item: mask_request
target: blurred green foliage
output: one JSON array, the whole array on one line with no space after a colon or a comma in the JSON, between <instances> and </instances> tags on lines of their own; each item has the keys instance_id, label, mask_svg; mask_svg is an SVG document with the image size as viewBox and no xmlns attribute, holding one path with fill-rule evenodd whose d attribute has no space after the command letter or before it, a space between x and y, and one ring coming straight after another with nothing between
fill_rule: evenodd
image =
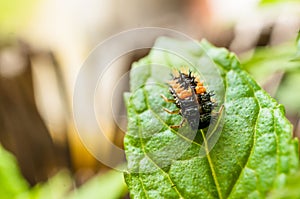
<instances>
[{"instance_id":1,"label":"blurred green foliage","mask_svg":"<svg viewBox=\"0 0 300 199\"><path fill-rule=\"evenodd\" d=\"M299 57L300 53L300 46L299 41L296 46L295 42L290 42L288 43L271 47L270 46L262 47L256 49L253 55L250 59L243 59L243 56L241 56L241 60L244 67L257 81L261 85L266 84L274 74L279 73L283 73L283 77L280 81L281 81L274 96L280 103L284 105L286 109L289 114L296 114L300 113L300 62Z\"/></svg>"},{"instance_id":2,"label":"blurred green foliage","mask_svg":"<svg viewBox=\"0 0 300 199\"><path fill-rule=\"evenodd\" d=\"M15 159L13 155L8 152L0 145L0 198L2 199L6 199L14 198L19 194L28 190L29 186L22 176L17 165L16 159Z\"/></svg>"},{"instance_id":3,"label":"blurred green foliage","mask_svg":"<svg viewBox=\"0 0 300 199\"><path fill-rule=\"evenodd\" d=\"M20 194L15 198L19 199L53 199L58 198L56 199L64 198L67 193L72 189L73 184L72 179L70 175L67 171L61 171L53 177L49 179L46 183L42 183L38 184L32 188L27 190L27 191Z\"/></svg>"},{"instance_id":4,"label":"blurred green foliage","mask_svg":"<svg viewBox=\"0 0 300 199\"><path fill-rule=\"evenodd\" d=\"M86 183L78 189L77 190L72 192L67 199L86 199L84 198L95 199L101 198L110 199L116 199L120 198L126 194L127 192L127 187L124 181L123 175L121 171L115 171L113 170L103 175L95 177Z\"/></svg>"},{"instance_id":5,"label":"blurred green foliage","mask_svg":"<svg viewBox=\"0 0 300 199\"><path fill-rule=\"evenodd\" d=\"M70 199L95 199L99 198L112 199L118 199L123 197L127 192L127 188L124 181L122 172L112 170L104 174L96 176L77 189L74 189L74 183L69 171L62 171L57 174L46 182L38 184L31 188L22 176L18 167L17 162L13 155L7 151L0 145L0 198L3 199Z\"/></svg>"},{"instance_id":6,"label":"blurred green foliage","mask_svg":"<svg viewBox=\"0 0 300 199\"><path fill-rule=\"evenodd\" d=\"M299 67L299 63L293 61L295 54L297 50L295 43L287 43L277 46L271 47L269 46L256 48L254 53L250 59L246 59L247 56L240 56L241 60L245 69L251 73L259 83L265 83L267 76L276 72L280 71L284 71L293 70Z\"/></svg>"},{"instance_id":7,"label":"blurred green foliage","mask_svg":"<svg viewBox=\"0 0 300 199\"><path fill-rule=\"evenodd\" d=\"M269 193L268 199L299 199L300 197L300 193L299 189L300 185L300 171L298 171L298 172L294 174L287 177L281 176L283 177L278 180L277 188Z\"/></svg>"},{"instance_id":8,"label":"blurred green foliage","mask_svg":"<svg viewBox=\"0 0 300 199\"><path fill-rule=\"evenodd\" d=\"M272 5L280 3L286 3L290 2L295 3L299 3L299 0L261 0L260 3L260 5Z\"/></svg>"},{"instance_id":9,"label":"blurred green foliage","mask_svg":"<svg viewBox=\"0 0 300 199\"><path fill-rule=\"evenodd\" d=\"M300 61L300 32L299 30L298 35L296 40L297 44L297 51L296 55L294 59L296 61Z\"/></svg>"}]
</instances>

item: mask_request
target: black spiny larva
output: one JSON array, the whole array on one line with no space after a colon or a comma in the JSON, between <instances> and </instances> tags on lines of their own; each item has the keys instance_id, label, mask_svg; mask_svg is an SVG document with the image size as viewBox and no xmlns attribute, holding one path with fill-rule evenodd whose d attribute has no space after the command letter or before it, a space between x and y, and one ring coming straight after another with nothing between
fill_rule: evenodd
<instances>
[{"instance_id":1,"label":"black spiny larva","mask_svg":"<svg viewBox=\"0 0 300 199\"><path fill-rule=\"evenodd\" d=\"M183 118L180 124L172 126L173 128L177 128L181 127L184 121L187 121L191 128L194 130L206 128L210 123L212 111L216 104L212 98L214 94L213 92L207 92L206 88L203 86L203 82L199 80L199 78L193 75L191 71L187 73L179 71L177 73L172 75L172 79L168 83L169 87L169 91L174 99L167 99L165 96L161 95L166 102L173 102L177 106L178 110L175 111L171 111L167 109L163 109L167 112L171 114L180 114Z\"/></svg>"}]
</instances>

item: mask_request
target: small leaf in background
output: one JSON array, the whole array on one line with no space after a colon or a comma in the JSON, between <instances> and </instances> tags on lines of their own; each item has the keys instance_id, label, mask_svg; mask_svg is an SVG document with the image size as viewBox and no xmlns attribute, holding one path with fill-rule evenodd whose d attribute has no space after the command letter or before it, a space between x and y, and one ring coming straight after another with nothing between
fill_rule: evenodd
<instances>
[{"instance_id":1,"label":"small leaf in background","mask_svg":"<svg viewBox=\"0 0 300 199\"><path fill-rule=\"evenodd\" d=\"M128 131L124 140L126 156L128 161L128 170L124 175L132 198L265 198L267 194L279 177L285 176L296 171L298 167L298 142L292 138L292 127L284 115L284 108L262 90L246 72L241 69L240 64L235 55L222 48L216 48L204 40L195 47L194 42L187 42L179 41L168 38L159 38L148 56L135 63L131 72L131 94L126 94L128 117ZM199 131L195 137L191 136L187 133L183 134L171 128L170 125L177 124L182 118L178 115L171 115L166 113L161 109L164 107L172 110L176 108L174 104L164 102L160 97L160 93L170 98L167 86L163 84L161 78L165 72L165 66L174 69L184 65L192 68L191 64L198 64L208 67L212 66L205 61L206 53L212 59L220 73L226 86L224 106L225 110L225 122L218 141L212 150L204 157L199 156L202 142L199 138L203 132ZM169 52L157 49L170 49L169 46L184 54L175 55ZM210 82L209 87L213 86L213 77L204 77ZM157 70L159 65L163 71Z\"/></svg>"},{"instance_id":2,"label":"small leaf in background","mask_svg":"<svg viewBox=\"0 0 300 199\"><path fill-rule=\"evenodd\" d=\"M299 170L296 174L290 175L286 177L287 176L282 176L282 178L279 178L277 187L269 193L267 198L270 199L299 199L300 197L300 190L299 192L300 184L300 172Z\"/></svg>"},{"instance_id":3,"label":"small leaf in background","mask_svg":"<svg viewBox=\"0 0 300 199\"><path fill-rule=\"evenodd\" d=\"M294 60L296 61L300 61L300 32L299 30L298 35L296 41L297 49L296 54Z\"/></svg>"},{"instance_id":4,"label":"small leaf in background","mask_svg":"<svg viewBox=\"0 0 300 199\"><path fill-rule=\"evenodd\" d=\"M298 91L300 90L300 63L297 57L296 52L300 53L300 44L298 39L297 47L294 42L283 44L278 46L270 47L262 47L255 50L255 52L251 58L247 60L242 58L243 68L246 70L257 80L259 84L264 86L268 84L271 86L276 86L276 88L269 88L269 90L273 90L275 92L272 92L274 96L278 101L280 103L284 105L288 114L291 115L296 115L300 113L300 96ZM282 74L282 78L278 78L274 80L265 77L270 77L278 74Z\"/></svg>"},{"instance_id":5,"label":"small leaf in background","mask_svg":"<svg viewBox=\"0 0 300 199\"><path fill-rule=\"evenodd\" d=\"M127 188L125 183L124 180L122 172L113 170L110 171L104 174L93 177L92 179L88 181L80 187L72 192L69 196L64 198L71 199L96 199L100 198L107 199L119 199L123 197L127 192Z\"/></svg>"},{"instance_id":6,"label":"small leaf in background","mask_svg":"<svg viewBox=\"0 0 300 199\"><path fill-rule=\"evenodd\" d=\"M280 4L285 4L289 2L292 3L299 3L299 1L297 0L260 0L260 5L271 5L278 4L282 3Z\"/></svg>"},{"instance_id":7,"label":"small leaf in background","mask_svg":"<svg viewBox=\"0 0 300 199\"><path fill-rule=\"evenodd\" d=\"M73 182L69 172L65 171L60 171L46 182L40 183L36 185L32 188L26 192L24 192L16 197L16 199L61 199L66 198L67 193L71 190L73 186Z\"/></svg>"},{"instance_id":8,"label":"small leaf in background","mask_svg":"<svg viewBox=\"0 0 300 199\"><path fill-rule=\"evenodd\" d=\"M68 171L61 171L54 176L50 178L47 182L41 183L35 186L29 190L18 195L17 199L87 199L85 198L92 199L104 198L107 199L118 199L122 197L127 193L127 188L123 176L122 172L111 170L104 174L95 176L79 187L74 189L75 183Z\"/></svg>"},{"instance_id":9,"label":"small leaf in background","mask_svg":"<svg viewBox=\"0 0 300 199\"><path fill-rule=\"evenodd\" d=\"M287 71L284 75L281 83L279 86L277 93L275 97L277 98L280 103L284 104L286 108L286 110L289 114L298 115L299 117L300 111L300 91L299 93L300 87L300 68L299 69ZM299 65L300 66L300 62Z\"/></svg>"},{"instance_id":10,"label":"small leaf in background","mask_svg":"<svg viewBox=\"0 0 300 199\"><path fill-rule=\"evenodd\" d=\"M241 56L241 60L242 62L243 68L251 74L259 84L263 85L268 79L266 77L270 76L270 75L280 71L284 72L289 70L293 70L299 68L299 64L292 60L294 59L295 53L297 51L296 46L292 43L283 44L273 47L260 47L256 49L253 55L250 59L243 59L244 56Z\"/></svg>"},{"instance_id":11,"label":"small leaf in background","mask_svg":"<svg viewBox=\"0 0 300 199\"><path fill-rule=\"evenodd\" d=\"M96 199L100 198L111 199L118 199L124 196L127 192L127 188L123 177L123 173L118 171L112 170L104 174L93 177L84 184L78 188L74 189L74 182L69 172L64 170L59 172L48 180L47 182L42 182L31 188L21 174L18 167L15 157L7 151L0 145L0 198L3 199L70 199Z\"/></svg>"},{"instance_id":12,"label":"small leaf in background","mask_svg":"<svg viewBox=\"0 0 300 199\"><path fill-rule=\"evenodd\" d=\"M29 186L25 179L23 178L17 165L17 163L15 157L7 151L0 145L0 198L2 199L6 199L15 198L17 195L26 191L29 189Z\"/></svg>"}]
</instances>

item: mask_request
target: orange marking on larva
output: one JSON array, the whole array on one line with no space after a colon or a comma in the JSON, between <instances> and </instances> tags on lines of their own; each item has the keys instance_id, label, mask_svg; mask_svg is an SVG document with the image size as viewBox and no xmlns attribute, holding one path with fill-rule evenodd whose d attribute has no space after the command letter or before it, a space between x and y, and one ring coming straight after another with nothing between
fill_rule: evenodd
<instances>
[{"instance_id":1,"label":"orange marking on larva","mask_svg":"<svg viewBox=\"0 0 300 199\"><path fill-rule=\"evenodd\" d=\"M196 90L196 94L201 94L206 92L206 88L203 86L198 84L195 89Z\"/></svg>"},{"instance_id":2,"label":"orange marking on larva","mask_svg":"<svg viewBox=\"0 0 300 199\"><path fill-rule=\"evenodd\" d=\"M172 86L177 87L181 85L176 82L178 81L173 80L171 81L169 81L168 84Z\"/></svg>"},{"instance_id":3,"label":"orange marking on larva","mask_svg":"<svg viewBox=\"0 0 300 199\"><path fill-rule=\"evenodd\" d=\"M172 86L178 88L176 87L181 87L181 85L179 83L175 82L174 82L171 84Z\"/></svg>"},{"instance_id":4,"label":"orange marking on larva","mask_svg":"<svg viewBox=\"0 0 300 199\"><path fill-rule=\"evenodd\" d=\"M178 96L180 99L184 99L188 97L192 96L192 93L190 89L188 90L183 90L180 92L178 92Z\"/></svg>"},{"instance_id":5,"label":"orange marking on larva","mask_svg":"<svg viewBox=\"0 0 300 199\"><path fill-rule=\"evenodd\" d=\"M181 88L180 84L175 84L174 83L173 88L175 89L179 88L177 89Z\"/></svg>"},{"instance_id":6,"label":"orange marking on larva","mask_svg":"<svg viewBox=\"0 0 300 199\"><path fill-rule=\"evenodd\" d=\"M183 121L187 121L190 126L193 130L205 128L210 125L210 121L212 117L213 108L217 105L215 100L210 97L214 95L212 92L206 92L206 89L199 77L198 77L189 70L187 72L187 67L182 67L181 70L173 70L172 80L168 82L169 84L169 92L173 95L174 100L168 100L171 101L179 108L178 113L183 117ZM195 120L194 116L194 112L197 113L198 111L200 116L199 121ZM180 128L184 122L181 122L180 125L172 125ZM184 107L184 109L189 109L189 111L182 111ZM169 113L174 113L174 111L166 111Z\"/></svg>"},{"instance_id":7,"label":"orange marking on larva","mask_svg":"<svg viewBox=\"0 0 300 199\"><path fill-rule=\"evenodd\" d=\"M197 86L203 86L203 81L198 81Z\"/></svg>"},{"instance_id":8,"label":"orange marking on larva","mask_svg":"<svg viewBox=\"0 0 300 199\"><path fill-rule=\"evenodd\" d=\"M175 92L179 95L183 92L185 91L182 89L176 89Z\"/></svg>"}]
</instances>

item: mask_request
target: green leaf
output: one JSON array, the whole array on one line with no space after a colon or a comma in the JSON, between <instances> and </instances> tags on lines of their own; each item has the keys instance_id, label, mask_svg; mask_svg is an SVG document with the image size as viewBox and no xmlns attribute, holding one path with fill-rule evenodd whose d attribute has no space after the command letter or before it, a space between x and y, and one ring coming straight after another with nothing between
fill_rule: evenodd
<instances>
[{"instance_id":1,"label":"green leaf","mask_svg":"<svg viewBox=\"0 0 300 199\"><path fill-rule=\"evenodd\" d=\"M0 198L13 198L17 196L19 194L23 192L28 190L29 186L22 176L19 169L15 158L12 154L7 151L0 145Z\"/></svg>"},{"instance_id":2,"label":"green leaf","mask_svg":"<svg viewBox=\"0 0 300 199\"><path fill-rule=\"evenodd\" d=\"M298 167L298 142L292 138L292 127L284 115L284 109L264 91L257 84L246 72L241 69L240 64L235 55L222 48L217 48L205 41L198 43L186 41L179 41L168 38L159 38L148 56L133 64L130 83L131 94L126 94L126 101L128 116L128 127L124 142L128 166L128 170L124 175L132 198L265 198L267 194L279 177L295 172ZM179 124L181 117L163 112L163 107L172 110L176 109L174 104L164 102L159 94L171 97L165 84L168 78L169 69L177 69L184 65L193 70L199 68L210 90L217 90L217 100L219 104L224 103L223 123L216 123L216 128L195 132L171 129L170 125ZM204 145L207 154L201 155ZM213 62L209 62L206 52ZM222 94L222 87L223 82L225 86ZM217 78L221 78L222 85ZM209 132L214 139L210 139ZM210 142L216 142L215 146ZM215 74L220 73L219 77Z\"/></svg>"}]
</instances>

